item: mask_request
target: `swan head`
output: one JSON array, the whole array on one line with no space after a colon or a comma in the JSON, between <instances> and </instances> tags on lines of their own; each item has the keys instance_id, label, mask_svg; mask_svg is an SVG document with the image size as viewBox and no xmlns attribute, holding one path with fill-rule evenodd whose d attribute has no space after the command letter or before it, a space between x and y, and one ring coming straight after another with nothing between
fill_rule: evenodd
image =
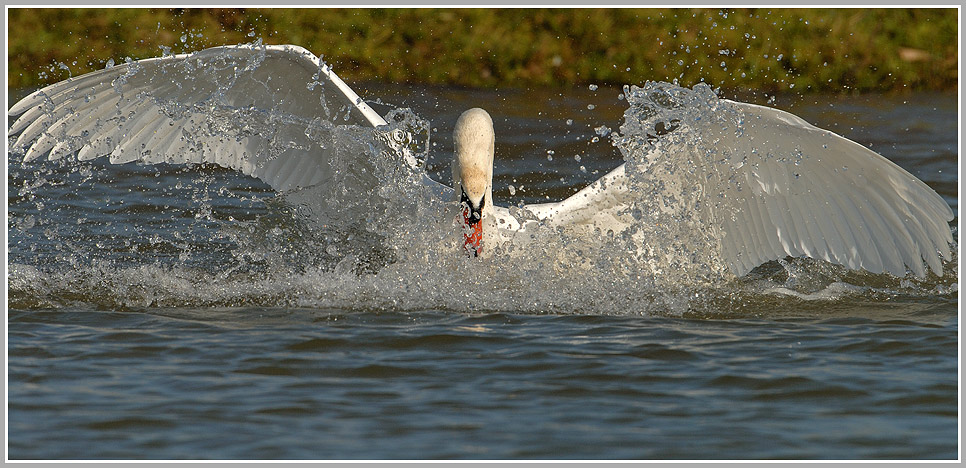
<instances>
[{"instance_id":1,"label":"swan head","mask_svg":"<svg viewBox=\"0 0 966 468\"><path fill-rule=\"evenodd\" d=\"M495 139L492 120L485 110L478 108L473 108L462 113L456 123L453 136L455 153L452 167L454 189L461 205L464 236L464 246L470 255L478 256L482 249L482 239L484 219L492 215L492 184L494 149Z\"/></svg>"}]
</instances>

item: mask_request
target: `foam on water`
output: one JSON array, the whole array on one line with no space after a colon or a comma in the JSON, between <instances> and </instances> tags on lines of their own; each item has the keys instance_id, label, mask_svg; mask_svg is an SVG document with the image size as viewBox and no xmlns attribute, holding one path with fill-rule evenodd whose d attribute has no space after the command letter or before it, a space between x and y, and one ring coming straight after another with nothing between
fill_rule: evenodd
<instances>
[{"instance_id":1,"label":"foam on water","mask_svg":"<svg viewBox=\"0 0 966 468\"><path fill-rule=\"evenodd\" d=\"M917 296L956 294L957 258L947 264L944 278L902 279L853 271L806 258L769 264L735 280L718 257L714 231L706 229L697 186L684 186L668 175L687 173L689 161L661 160L656 147L681 144L710 146L687 128L733 119L709 87L682 88L666 83L649 83L642 88L628 86L624 91L628 106L621 129L608 135L626 160L630 190L637 195L625 209L635 221L624 233L579 233L538 224L527 232L528 244L491 246L492 256L477 259L462 255L456 203L424 183L430 123L405 108L389 114L390 129L337 126L314 143L334 146L333 176L324 183L273 197L262 187L248 192L238 184L259 182L242 177L226 184L224 172L208 166L193 167L182 185L169 172L154 185L137 180L152 173L142 165L114 188L102 185L113 167L93 165L67 160L17 167L11 176L10 231L12 255L8 278L10 308L84 307L121 308L259 305L364 310L414 310L437 309L467 312L637 314L746 309L762 302L841 299L896 294ZM83 191L135 207L123 217L88 202ZM421 163L415 167L406 164L397 147L407 148ZM83 226L81 218L111 229L95 234L96 228ZM529 214L513 209L522 222ZM224 179L212 182L212 171Z\"/></svg>"}]
</instances>

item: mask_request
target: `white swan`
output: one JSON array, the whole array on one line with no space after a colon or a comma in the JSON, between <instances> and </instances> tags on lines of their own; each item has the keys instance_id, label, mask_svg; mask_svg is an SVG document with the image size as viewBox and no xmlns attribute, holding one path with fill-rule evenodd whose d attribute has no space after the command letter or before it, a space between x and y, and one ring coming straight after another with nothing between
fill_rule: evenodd
<instances>
[{"instance_id":1,"label":"white swan","mask_svg":"<svg viewBox=\"0 0 966 468\"><path fill-rule=\"evenodd\" d=\"M194 53L130 62L47 86L16 103L7 114L19 117L8 131L18 137L10 149L28 161L45 156L53 160L76 152L80 161L109 154L111 162L210 162L260 178L279 191L321 183L336 170L327 163L333 148L318 144L319 136L343 124L381 127L387 123L313 54L300 47L245 45L213 48ZM721 258L738 277L769 260L805 255L854 268L903 276L909 270L922 278L928 268L942 276L942 258L950 259L952 210L933 190L898 166L856 143L813 126L788 112L720 99L723 109L736 115L734 129L711 124L690 129L716 149L716 162L710 162L697 148L674 140L653 150L663 158L685 164L686 173L656 173L666 187L690 187L700 196L695 200L702 225L718 239ZM464 203L465 247L472 256L487 252L487 244L511 241L525 227L507 209L493 205L492 182L495 137L491 117L480 108L463 113L454 130L453 190L424 177L436 192ZM552 226L619 231L634 222L626 205L635 197L624 164L562 202L524 206L534 217ZM224 115L245 115L233 124Z\"/></svg>"}]
</instances>

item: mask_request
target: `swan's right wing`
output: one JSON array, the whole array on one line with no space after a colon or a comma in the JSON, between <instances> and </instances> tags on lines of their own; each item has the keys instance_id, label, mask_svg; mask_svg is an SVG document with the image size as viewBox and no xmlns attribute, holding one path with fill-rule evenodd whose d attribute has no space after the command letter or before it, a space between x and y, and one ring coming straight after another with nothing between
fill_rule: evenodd
<instances>
[{"instance_id":1,"label":"swan's right wing","mask_svg":"<svg viewBox=\"0 0 966 468\"><path fill-rule=\"evenodd\" d=\"M213 163L257 177L280 191L317 184L331 176L334 150L341 140L335 134L345 130L345 124L373 127L387 124L317 57L301 47L244 45L211 48L194 53L129 62L54 84L25 97L8 111L8 116L20 116L10 129L11 136L19 134L10 151L24 155L25 161L43 157L54 159L75 153L83 160L109 155L112 163L139 161L146 163Z\"/></svg>"}]
</instances>

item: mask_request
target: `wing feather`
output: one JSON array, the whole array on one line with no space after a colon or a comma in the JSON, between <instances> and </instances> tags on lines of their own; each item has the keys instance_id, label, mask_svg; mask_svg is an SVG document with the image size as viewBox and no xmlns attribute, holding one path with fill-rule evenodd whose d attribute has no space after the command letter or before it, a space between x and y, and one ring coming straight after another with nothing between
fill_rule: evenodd
<instances>
[{"instance_id":1,"label":"wing feather","mask_svg":"<svg viewBox=\"0 0 966 468\"><path fill-rule=\"evenodd\" d=\"M177 163L213 163L263 179L280 192L326 178L332 145L306 137L307 130L324 138L342 125L378 126L387 124L319 59L301 47L244 45L211 48L194 53L135 61L60 82L37 91L12 106L7 115L19 117L10 128L11 135L19 134L11 150L28 161L42 157L56 158L77 150L81 161L109 155L112 162Z\"/></svg>"},{"instance_id":2,"label":"wing feather","mask_svg":"<svg viewBox=\"0 0 966 468\"><path fill-rule=\"evenodd\" d=\"M923 261L937 274L942 274L940 256L949 259L948 245L952 240L948 222L954 218L951 209L932 189L890 161L860 145L828 131L819 129L786 112L748 104L724 101L744 115L742 132L710 130L722 139L718 143L738 150L731 153L752 159L752 163L733 169L746 175L749 185L763 188L749 201L768 208L769 220L746 216L741 208L735 210L739 217L756 226L776 225L782 239L783 253L766 255L766 259L802 254L878 273L884 270L901 277L909 269L919 277L925 274ZM734 265L733 270L739 275L747 272L747 265ZM751 171L743 169L758 165L765 170Z\"/></svg>"},{"instance_id":3,"label":"wing feather","mask_svg":"<svg viewBox=\"0 0 966 468\"><path fill-rule=\"evenodd\" d=\"M904 276L907 270L922 278L928 269L941 276L943 259L949 260L952 237L949 223L954 217L952 210L930 187L884 157L848 139L816 127L785 111L721 99L700 119L682 122L679 132L689 132L689 138L678 138L674 144L653 146L647 160L666 163L651 163L651 172L663 167L686 168L655 176L668 186L694 186L696 181L703 181L698 193L699 216L708 231L718 236L719 255L739 277L763 262L789 256L805 255L852 267ZM570 223L592 218L604 208L613 208L634 199L627 191L626 175L622 166L608 174L606 185L599 180L561 203L541 206L541 214ZM614 228L627 227L627 219L619 219ZM630 130L643 127L627 124ZM692 209L684 204L678 209Z\"/></svg>"}]
</instances>

